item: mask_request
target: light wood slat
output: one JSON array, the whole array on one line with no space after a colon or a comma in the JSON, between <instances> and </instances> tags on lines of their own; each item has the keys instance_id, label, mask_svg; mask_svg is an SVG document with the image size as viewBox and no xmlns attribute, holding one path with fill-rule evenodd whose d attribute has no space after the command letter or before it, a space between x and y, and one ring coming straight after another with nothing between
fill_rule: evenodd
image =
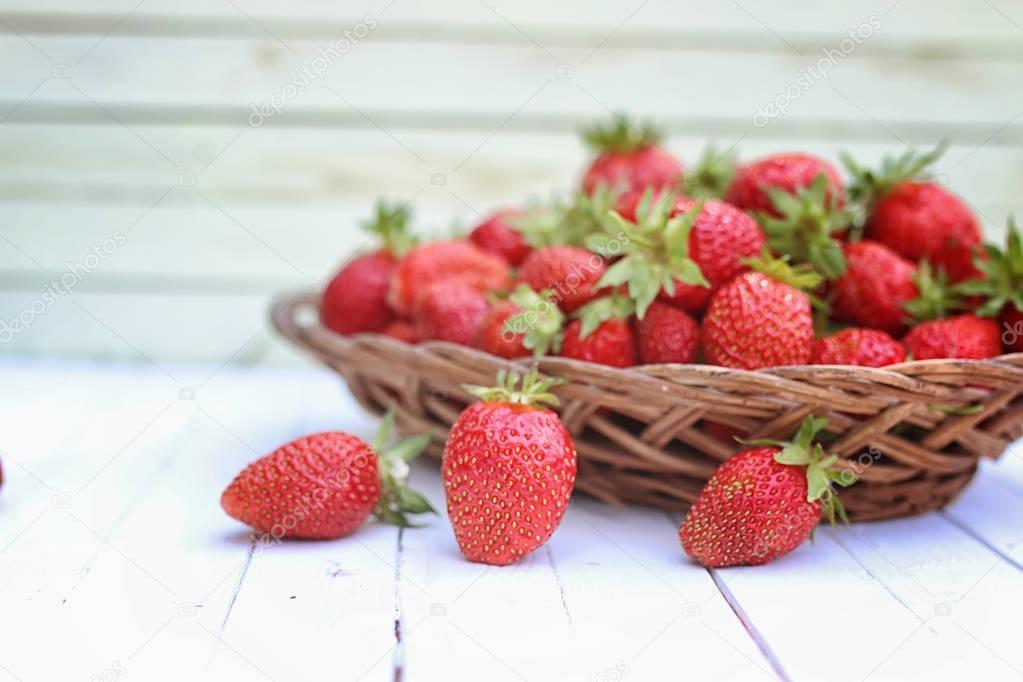
<instances>
[{"instance_id":1,"label":"light wood slat","mask_svg":"<svg viewBox=\"0 0 1023 682\"><path fill-rule=\"evenodd\" d=\"M913 61L896 57L877 59L854 54L838 61L827 78L801 89L797 82L803 68L817 62L819 55L765 54L751 60L748 54L652 49L602 50L590 57L586 49L565 48L554 58L534 46L376 42L371 34L322 71L322 78L307 78L298 96L281 89L317 57L317 43L296 40L284 45L272 39L147 39L111 35L97 45L94 37L38 36L33 40L49 60L18 36L0 38L0 98L16 103L31 95L32 101L91 107L90 99L105 107L130 105L234 106L241 116L249 117L251 108L281 93L292 107L349 112L352 106L368 112L401 110L407 116L456 111L465 116L495 116L502 119L518 111L528 116L603 115L608 108L637 110L649 115L748 118L791 88L795 98L787 108L791 120L833 119L855 121L872 117L885 122L954 122L991 124L993 133L1023 108L1018 64L995 61ZM674 86L658 89L656 83L670 83Z\"/></svg>"},{"instance_id":2,"label":"light wood slat","mask_svg":"<svg viewBox=\"0 0 1023 682\"><path fill-rule=\"evenodd\" d=\"M456 0L446 3L443 13L421 3L366 0L339 5L325 0L308 0L285 7L270 0L238 0L233 4L164 0L150 0L140 5L130 0L52 0L43 6L33 6L23 0L2 0L0 10L7 12L27 12L56 20L67 14L101 12L111 16L107 28L134 8L126 24L133 18L174 17L235 20L245 13L276 29L287 22L345 20L368 13L379 14L391 21L430 25L441 24L478 30L484 27L507 27L504 18L531 31L544 25L561 31L610 31L624 21L619 33L652 33L666 30L743 31L768 33L760 21L792 41L793 35L808 33L840 36L871 14L884 18L886 30L899 38L912 37L990 38L1018 39L1010 19L1022 20L1023 8L1017 0L998 2L996 8L972 7L950 0L931 2L912 0L895 5L889 0L875 0L847 5L808 6L793 0L774 0L747 4L653 1L630 6L608 0L551 4L532 0L525 2L498 0L484 4L468 0Z\"/></svg>"},{"instance_id":3,"label":"light wood slat","mask_svg":"<svg viewBox=\"0 0 1023 682\"><path fill-rule=\"evenodd\" d=\"M691 674L700 679L770 679L770 667L704 570L683 563L675 526L663 513L647 510L616 510L591 500L577 499L547 546L512 568L489 568L464 562L445 517L435 519L428 528L406 531L403 538L404 660L412 676L433 679L452 674L458 679L544 679L573 680L614 679L613 674L651 680L676 667L681 657ZM419 467L414 481L438 509L445 508L440 475L431 467Z\"/></svg>"}]
</instances>

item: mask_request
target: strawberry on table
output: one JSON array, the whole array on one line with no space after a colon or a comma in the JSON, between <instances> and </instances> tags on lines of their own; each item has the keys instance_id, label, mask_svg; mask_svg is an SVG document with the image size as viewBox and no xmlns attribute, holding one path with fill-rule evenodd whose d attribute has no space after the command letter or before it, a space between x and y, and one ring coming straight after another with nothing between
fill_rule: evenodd
<instances>
[{"instance_id":1,"label":"strawberry on table","mask_svg":"<svg viewBox=\"0 0 1023 682\"><path fill-rule=\"evenodd\" d=\"M704 354L708 362L728 367L751 370L787 365L809 364L812 358L814 326L810 297L803 291L815 289L822 280L815 272L791 268L783 261L767 257L749 262L755 270L737 276L718 290L711 300L700 332Z\"/></svg>"},{"instance_id":2,"label":"strawberry on table","mask_svg":"<svg viewBox=\"0 0 1023 682\"><path fill-rule=\"evenodd\" d=\"M912 328L902 340L907 356L914 360L950 358L959 359L984 359L998 356L1002 353L1001 328L997 322L967 313L955 317L924 322Z\"/></svg>"},{"instance_id":3,"label":"strawberry on table","mask_svg":"<svg viewBox=\"0 0 1023 682\"><path fill-rule=\"evenodd\" d=\"M485 295L474 286L460 278L435 283L425 288L418 299L413 312L413 324L415 336L418 341L444 341L464 345L472 345L479 329L491 306Z\"/></svg>"},{"instance_id":4,"label":"strawberry on table","mask_svg":"<svg viewBox=\"0 0 1023 682\"><path fill-rule=\"evenodd\" d=\"M428 286L438 282L457 280L483 293L507 291L511 283L510 267L501 257L493 255L466 241L441 241L423 245L411 250L400 262L395 270L388 296L393 309L402 317L410 317L420 296Z\"/></svg>"},{"instance_id":5,"label":"strawberry on table","mask_svg":"<svg viewBox=\"0 0 1023 682\"><path fill-rule=\"evenodd\" d=\"M643 364L681 363L685 364L695 362L698 354L700 333L698 323L685 312L673 306L660 302L654 302L648 310L645 317L637 323L637 337L640 359Z\"/></svg>"},{"instance_id":6,"label":"strawberry on table","mask_svg":"<svg viewBox=\"0 0 1023 682\"><path fill-rule=\"evenodd\" d=\"M1014 219L1010 217L1005 251L993 245L987 246L987 259L977 259L976 265L981 274L980 278L963 282L958 288L959 293L983 297L984 303L976 310L979 316L997 318L1002 325L1006 351L1011 352L1023 352L1023 240Z\"/></svg>"},{"instance_id":7,"label":"strawberry on table","mask_svg":"<svg viewBox=\"0 0 1023 682\"><path fill-rule=\"evenodd\" d=\"M561 356L618 368L625 368L637 365L639 361L636 336L631 321L635 308L629 299L616 295L612 295L595 300L577 311L576 318L566 327L561 345Z\"/></svg>"},{"instance_id":8,"label":"strawberry on table","mask_svg":"<svg viewBox=\"0 0 1023 682\"><path fill-rule=\"evenodd\" d=\"M832 313L836 319L882 330L891 334L900 334L907 326L906 304L918 297L920 293L917 284L917 266L882 244L868 240L843 245L846 265L845 273L831 287Z\"/></svg>"},{"instance_id":9,"label":"strawberry on table","mask_svg":"<svg viewBox=\"0 0 1023 682\"><path fill-rule=\"evenodd\" d=\"M777 217L782 217L775 207L768 190L772 188L791 194L796 194L798 189L810 187L822 173L826 178L826 191L829 203L840 208L845 204L845 192L841 176L832 164L816 156L798 152L772 155L739 167L725 197L727 202L744 210L760 212Z\"/></svg>"},{"instance_id":10,"label":"strawberry on table","mask_svg":"<svg viewBox=\"0 0 1023 682\"><path fill-rule=\"evenodd\" d=\"M362 226L382 239L383 247L350 261L333 278L324 291L320 308L320 318L323 325L342 335L362 333L380 332L395 318L386 298L399 260L415 243L407 228L411 211L406 207L378 202L374 219Z\"/></svg>"},{"instance_id":11,"label":"strawberry on table","mask_svg":"<svg viewBox=\"0 0 1023 682\"><path fill-rule=\"evenodd\" d=\"M371 515L384 522L402 526L411 525L407 515L434 512L425 498L405 486L409 462L421 453L430 442L430 436L424 435L408 439L391 448L386 447L394 424L394 414L390 413L383 421L373 447L345 432L327 432L309 435L288 443L250 464L235 478L222 495L221 505L230 516L262 533L269 533L276 538L333 539L351 534L364 524Z\"/></svg>"},{"instance_id":12,"label":"strawberry on table","mask_svg":"<svg viewBox=\"0 0 1023 682\"><path fill-rule=\"evenodd\" d=\"M823 512L834 525L836 516L845 520L845 512L834 491L833 484L848 485L855 481L848 472L837 472L830 468L839 460L835 455L825 456L822 447L813 441L827 423L827 419L807 417L792 442L756 441L753 448L735 454L721 465L698 496L679 531L679 536L686 553L701 565L714 568L742 565L762 565L792 552L811 536Z\"/></svg>"},{"instance_id":13,"label":"strawberry on table","mask_svg":"<svg viewBox=\"0 0 1023 682\"><path fill-rule=\"evenodd\" d=\"M595 298L599 293L599 283L607 268L605 261L601 256L586 249L572 246L548 246L533 251L522 264L518 273L518 282L526 285L535 291L552 290L562 312L571 313Z\"/></svg>"},{"instance_id":14,"label":"strawberry on table","mask_svg":"<svg viewBox=\"0 0 1023 682\"><path fill-rule=\"evenodd\" d=\"M512 221L523 216L523 212L515 210L505 210L494 213L473 229L468 240L483 250L503 258L510 266L518 266L531 251L531 247L525 240L521 232L513 226Z\"/></svg>"},{"instance_id":15,"label":"strawberry on table","mask_svg":"<svg viewBox=\"0 0 1023 682\"><path fill-rule=\"evenodd\" d=\"M980 225L970 208L956 195L930 178L929 167L939 159L945 148L942 143L933 151L922 155L910 150L899 158L886 157L877 171L862 168L847 155L843 161L855 179L850 188L850 196L864 207L866 212L865 235L871 239L883 243L907 259L917 262L925 259L948 272L954 283L977 275L973 259L981 251L982 238Z\"/></svg>"},{"instance_id":16,"label":"strawberry on table","mask_svg":"<svg viewBox=\"0 0 1023 682\"><path fill-rule=\"evenodd\" d=\"M517 561L543 545L556 530L568 506L576 476L576 452L570 435L555 412L547 407L557 405L557 398L549 392L560 380L540 380L534 369L525 377L499 372L496 387L465 387L471 393L482 400L466 408L454 425L443 454L442 472L449 515L460 550L471 561L495 565L507 565Z\"/></svg>"},{"instance_id":17,"label":"strawberry on table","mask_svg":"<svg viewBox=\"0 0 1023 682\"><path fill-rule=\"evenodd\" d=\"M903 362L905 358L905 352L901 344L884 331L866 328L848 328L817 341L814 346L813 363L831 365L852 365L874 367L882 367Z\"/></svg>"},{"instance_id":18,"label":"strawberry on table","mask_svg":"<svg viewBox=\"0 0 1023 682\"><path fill-rule=\"evenodd\" d=\"M675 186L682 180L683 168L679 160L659 147L661 133L649 124L638 124L631 121L624 115L619 114L607 125L595 125L583 131L585 142L599 154L586 171L582 181L582 192L591 194L601 188L613 188L620 191L669 188Z\"/></svg>"}]
</instances>

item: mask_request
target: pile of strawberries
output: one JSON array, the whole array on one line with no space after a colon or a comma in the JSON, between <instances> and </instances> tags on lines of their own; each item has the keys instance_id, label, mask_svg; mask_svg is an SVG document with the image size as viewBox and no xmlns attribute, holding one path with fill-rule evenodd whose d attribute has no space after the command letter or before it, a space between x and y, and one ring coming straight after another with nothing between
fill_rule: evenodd
<instances>
[{"instance_id":1,"label":"pile of strawberries","mask_svg":"<svg viewBox=\"0 0 1023 682\"><path fill-rule=\"evenodd\" d=\"M746 370L811 363L886 366L910 359L985 358L1023 349L1023 240L1011 222L1006 249L983 245L977 219L963 201L926 175L941 151L886 160L875 172L846 159L850 182L826 161L801 152L776 155L742 165L709 149L693 174L659 146L655 131L617 117L610 126L587 130L586 138L598 151L573 201L539 208L500 211L481 223L467 238L420 244L408 233L409 211L381 204L370 227L383 241L382 248L351 261L333 278L322 297L321 322L339 334L382 333L408 343L443 341L471 346L507 359L551 354L621 368L642 364L706 362ZM555 410L558 379L542 379L535 370L524 376L500 374L494 387L465 387L480 400L463 411L448 436L442 465L447 511L456 541L467 560L497 565L511 564L543 545L559 526L574 490L577 450ZM285 445L245 468L222 494L225 511L270 538L332 539L350 535L372 517L406 527L412 515L434 511L427 500L405 486L409 462L430 443L426 434L390 446L393 413L384 422L374 446L341 432L314 434ZM846 518L834 488L856 482L818 442L828 421L810 415L791 442L755 441L721 465L694 503L677 535L686 553L702 565L714 567L766 563L793 550L809 538L821 517Z\"/></svg>"},{"instance_id":2,"label":"pile of strawberries","mask_svg":"<svg viewBox=\"0 0 1023 682\"><path fill-rule=\"evenodd\" d=\"M408 208L380 205L369 227L383 239L383 247L348 263L323 291L321 323L340 334L382 333L409 343L444 341L470 346L507 359L551 354L621 368L644 364L701 362L749 370L796 364L847 364L879 367L905 361L942 358L980 359L1023 349L1023 300L1023 256L1018 229L1010 223L1007 249L983 245L979 222L966 203L927 174L943 149L922 155L909 152L870 171L846 157L847 180L829 162L806 153L778 154L744 164L709 150L692 173L659 145L657 132L618 116L610 125L586 131L586 140L598 151L573 199L553 205L503 210L485 219L466 238L419 244L408 232Z\"/></svg>"}]
</instances>

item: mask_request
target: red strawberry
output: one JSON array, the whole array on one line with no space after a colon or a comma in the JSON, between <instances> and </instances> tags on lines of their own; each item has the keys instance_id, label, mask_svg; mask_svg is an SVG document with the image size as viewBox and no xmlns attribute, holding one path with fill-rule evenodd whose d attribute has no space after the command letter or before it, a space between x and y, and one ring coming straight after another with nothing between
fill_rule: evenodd
<instances>
[{"instance_id":1,"label":"red strawberry","mask_svg":"<svg viewBox=\"0 0 1023 682\"><path fill-rule=\"evenodd\" d=\"M511 279L508 265L502 258L486 252L471 243L463 241L443 241L428 244L415 248L401 260L394 274L389 294L389 300L396 312L403 317L410 317L417 300L427 286L445 280L459 280L481 292L500 292L508 289Z\"/></svg>"},{"instance_id":2,"label":"red strawberry","mask_svg":"<svg viewBox=\"0 0 1023 682\"><path fill-rule=\"evenodd\" d=\"M931 321L922 323L911 329L902 340L907 355L916 360L947 358L966 359L983 359L999 356L1002 351L1000 325L993 320L980 318L972 314L963 314L955 317Z\"/></svg>"},{"instance_id":3,"label":"red strawberry","mask_svg":"<svg viewBox=\"0 0 1023 682\"><path fill-rule=\"evenodd\" d=\"M381 332L382 334L407 343L413 344L417 341L413 325L409 322L404 320L395 320L386 326Z\"/></svg>"},{"instance_id":4,"label":"red strawberry","mask_svg":"<svg viewBox=\"0 0 1023 682\"><path fill-rule=\"evenodd\" d=\"M905 305L918 297L919 291L915 280L917 273L917 267L880 243L865 240L844 245L843 249L847 266L845 273L832 287L832 311L836 319L882 330L891 334L899 334L906 328L907 314Z\"/></svg>"},{"instance_id":5,"label":"red strawberry","mask_svg":"<svg viewBox=\"0 0 1023 682\"><path fill-rule=\"evenodd\" d=\"M465 387L482 400L465 409L454 425L444 451L442 469L448 512L460 550L471 561L495 565L509 565L542 546L556 530L569 503L576 475L576 454L571 437L556 413L544 405L557 405L557 398L548 392L558 381L538 381L535 370L522 379L522 387L517 389L520 377L500 372L496 388Z\"/></svg>"},{"instance_id":6,"label":"red strawberry","mask_svg":"<svg viewBox=\"0 0 1023 682\"><path fill-rule=\"evenodd\" d=\"M649 124L635 125L622 115L617 115L609 126L596 125L584 131L584 137L588 145L599 154L587 170L582 181L582 192L591 194L601 187L618 189L623 191L651 187L656 189L672 187L679 183L683 174L682 165L677 159L658 146L662 135Z\"/></svg>"},{"instance_id":7,"label":"red strawberry","mask_svg":"<svg viewBox=\"0 0 1023 682\"><path fill-rule=\"evenodd\" d=\"M858 328L848 328L816 342L813 355L813 364L840 365L852 365L872 367L882 367L903 362L906 355L901 344L885 332L876 329Z\"/></svg>"},{"instance_id":8,"label":"red strawberry","mask_svg":"<svg viewBox=\"0 0 1023 682\"><path fill-rule=\"evenodd\" d=\"M523 215L521 211L505 210L493 214L477 226L469 235L469 240L481 249L488 252L501 257L511 266L519 266L531 250L521 232L510 224L510 220Z\"/></svg>"},{"instance_id":9,"label":"red strawberry","mask_svg":"<svg viewBox=\"0 0 1023 682\"><path fill-rule=\"evenodd\" d=\"M471 345L482 322L488 313L490 306L485 295L464 280L454 279L436 283L425 288L418 299L413 315L413 321L416 338L420 341L438 340L464 345Z\"/></svg>"},{"instance_id":10,"label":"red strawberry","mask_svg":"<svg viewBox=\"0 0 1023 682\"><path fill-rule=\"evenodd\" d=\"M980 277L966 282L957 287L960 293L983 297L984 303L977 309L977 314L983 317L997 317L1003 328L1003 339L1007 352L1023 352L1023 285L1023 239L1014 219L1010 218L1007 233L1007 244L1004 251L994 246L987 246L987 258L976 262Z\"/></svg>"},{"instance_id":11,"label":"red strawberry","mask_svg":"<svg viewBox=\"0 0 1023 682\"><path fill-rule=\"evenodd\" d=\"M809 297L799 289L812 288L820 284L820 278L812 273L799 273L779 261L761 261L755 266L764 270L741 274L719 289L710 301L701 332L704 355L709 363L750 370L786 365L808 364L811 360L814 337L814 324Z\"/></svg>"},{"instance_id":12,"label":"red strawberry","mask_svg":"<svg viewBox=\"0 0 1023 682\"><path fill-rule=\"evenodd\" d=\"M699 345L699 324L683 311L664 303L656 302L651 305L643 319L638 323L637 332L640 358L643 364L680 363L692 363L696 361Z\"/></svg>"},{"instance_id":13,"label":"red strawberry","mask_svg":"<svg viewBox=\"0 0 1023 682\"><path fill-rule=\"evenodd\" d=\"M376 451L360 439L342 432L325 432L299 438L248 465L225 490L221 499L222 506L229 515L262 533L271 533L275 538L334 539L354 533L373 513L379 520L404 526L410 525L405 515L432 512L432 508L424 498L403 486L408 470L407 463L429 444L429 435L412 438L389 450L384 450L394 419L393 414L384 420L375 445Z\"/></svg>"},{"instance_id":14,"label":"red strawberry","mask_svg":"<svg viewBox=\"0 0 1023 682\"><path fill-rule=\"evenodd\" d=\"M598 294L598 284L607 269L605 261L598 255L581 247L563 246L550 246L535 250L523 261L518 274L518 281L527 285L535 291L553 290L560 308L567 313L572 312L595 298Z\"/></svg>"},{"instance_id":15,"label":"red strawberry","mask_svg":"<svg viewBox=\"0 0 1023 682\"><path fill-rule=\"evenodd\" d=\"M750 269L742 262L746 259L758 257L767 242L764 233L753 219L746 213L721 201L707 200L696 218L689 236L688 245L689 256L697 265L710 286L694 285L675 279L675 292L672 296L662 291L661 298L672 302L690 312L698 313L703 311L712 295L719 287L739 273ZM697 201L681 197L676 204L675 214L687 213L695 208Z\"/></svg>"},{"instance_id":16,"label":"red strawberry","mask_svg":"<svg viewBox=\"0 0 1023 682\"><path fill-rule=\"evenodd\" d=\"M570 358L620 368L632 367L638 364L638 351L636 337L630 319L635 309L630 300L616 296L609 296L597 300L580 309L576 314L577 318L566 327L561 347L561 356Z\"/></svg>"},{"instance_id":17,"label":"red strawberry","mask_svg":"<svg viewBox=\"0 0 1023 682\"><path fill-rule=\"evenodd\" d=\"M767 190L775 188L789 194L796 194L798 189L810 187L819 175L824 174L827 179L827 194L829 203L839 207L844 205L844 189L841 177L836 169L827 161L805 153L784 153L766 157L743 166L738 169L725 197L726 201L744 210L761 212L776 217L781 217Z\"/></svg>"},{"instance_id":18,"label":"red strawberry","mask_svg":"<svg viewBox=\"0 0 1023 682\"><path fill-rule=\"evenodd\" d=\"M929 180L928 168L945 152L943 143L930 153L922 155L910 151L898 158L885 158L879 171L864 170L847 156L844 160L855 180L849 189L852 197L865 205L867 213L865 228L868 237L884 244L911 261L928 260L934 265L946 270L953 281L957 282L977 275L972 259L980 250L982 239L979 223L968 206L954 194L940 185Z\"/></svg>"},{"instance_id":19,"label":"red strawberry","mask_svg":"<svg viewBox=\"0 0 1023 682\"><path fill-rule=\"evenodd\" d=\"M509 359L534 355L545 355L552 351L557 352L560 348L561 335L564 317L554 301L553 292L548 290L539 295L525 285L519 285L508 301L497 304L482 322L476 336L476 347L491 354Z\"/></svg>"},{"instance_id":20,"label":"red strawberry","mask_svg":"<svg viewBox=\"0 0 1023 682\"><path fill-rule=\"evenodd\" d=\"M414 243L406 231L410 213L406 207L392 206L379 202L376 208L376 217L364 226L383 239L384 248L356 258L343 267L328 284L323 295L320 310L320 318L323 325L341 334L348 335L381 331L394 317L386 299L399 258Z\"/></svg>"},{"instance_id":21,"label":"red strawberry","mask_svg":"<svg viewBox=\"0 0 1023 682\"><path fill-rule=\"evenodd\" d=\"M741 451L721 465L698 496L679 531L679 536L686 554L702 565L713 568L765 564L793 551L809 538L819 521L823 509L834 524L836 513L844 519L845 514L832 487L832 483L846 484L846 474L827 470L838 460L835 455L824 457L821 446L812 444L817 432L826 425L827 420L810 417L803 424L793 442L761 441L770 446Z\"/></svg>"}]
</instances>

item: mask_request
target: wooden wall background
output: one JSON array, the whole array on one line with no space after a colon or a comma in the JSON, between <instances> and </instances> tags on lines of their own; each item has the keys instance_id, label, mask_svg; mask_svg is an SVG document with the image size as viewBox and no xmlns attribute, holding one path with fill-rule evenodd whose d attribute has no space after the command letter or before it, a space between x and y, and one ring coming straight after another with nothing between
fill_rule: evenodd
<instances>
[{"instance_id":1,"label":"wooden wall background","mask_svg":"<svg viewBox=\"0 0 1023 682\"><path fill-rule=\"evenodd\" d=\"M763 2L462 0L429 3L399 0L273 2L268 0L0 0L0 326L22 315L32 329L5 335L0 327L0 352L164 361L293 362L264 325L268 299L283 289L316 285L363 240L354 224L380 195L413 202L424 230L447 231L495 208L572 187L587 156L575 133L579 124L621 108L655 118L671 132L670 147L692 163L705 142L739 146L744 158L795 147L831 156L846 148L866 161L947 138L953 143L938 172L976 208L992 235L1000 235L1009 212L1023 213L1023 8L1021 0L872 0L856 3ZM346 32L356 37L345 53L292 97L282 88ZM830 49L842 51L848 32L876 22L870 36L804 89L797 80ZM784 114L759 127L752 120L757 108L799 89ZM252 104L286 96L281 113L251 126ZM47 282L74 279L71 291L46 298Z\"/></svg>"}]
</instances>

